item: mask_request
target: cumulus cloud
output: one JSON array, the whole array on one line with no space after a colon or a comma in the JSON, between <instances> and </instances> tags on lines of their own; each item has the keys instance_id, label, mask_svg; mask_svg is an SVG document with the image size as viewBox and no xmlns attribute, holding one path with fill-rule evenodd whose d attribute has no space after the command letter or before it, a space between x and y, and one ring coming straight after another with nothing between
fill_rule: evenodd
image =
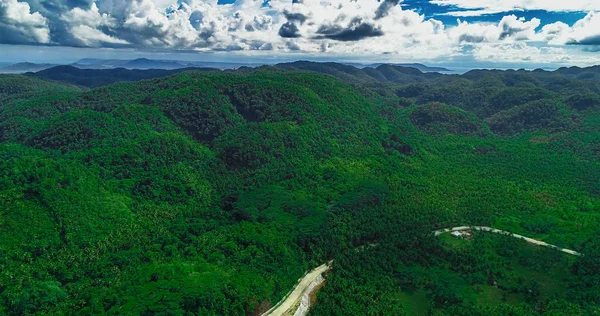
<instances>
[{"instance_id":1,"label":"cumulus cloud","mask_svg":"<svg viewBox=\"0 0 600 316\"><path fill-rule=\"evenodd\" d=\"M100 14L99 10L96 3L92 3L89 10L85 10L77 7L72 9L61 16L62 20L68 24L70 32L74 39L78 40L82 46L87 46L96 47L105 44L118 44L125 45L129 43L126 41L104 33L100 28L110 30L116 26L116 20L107 14Z\"/></svg>"},{"instance_id":2,"label":"cumulus cloud","mask_svg":"<svg viewBox=\"0 0 600 316\"><path fill-rule=\"evenodd\" d=\"M542 29L539 35L541 39L546 41L550 44L555 45L593 45L600 46L600 13L590 12L582 19L578 21L571 27L566 24L561 22L545 25Z\"/></svg>"},{"instance_id":3,"label":"cumulus cloud","mask_svg":"<svg viewBox=\"0 0 600 316\"><path fill-rule=\"evenodd\" d=\"M535 36L535 32L536 28L540 25L541 21L535 17L529 21L527 21L523 18L518 18L514 15L505 16L500 22L498 26L502 29L498 39L503 40L509 38L517 40L530 40Z\"/></svg>"},{"instance_id":4,"label":"cumulus cloud","mask_svg":"<svg viewBox=\"0 0 600 316\"><path fill-rule=\"evenodd\" d=\"M540 29L540 20L535 18L529 20L510 14L495 23L457 21L456 25L449 26L435 19L427 18L417 12L403 9L400 0L295 0L270 0L266 6L264 0L237 0L234 4L218 5L216 0L0 0L0 43L20 44L27 43L90 47L126 47L140 49L215 51L264 51L344 54L349 55L367 55L376 54L411 59L417 57L423 59L450 58L467 54L477 54L478 58L497 58L496 54L504 54L512 59L525 58L549 52L530 48L529 41L544 42L557 46L582 45L593 51L600 39L600 15L591 13L572 26L559 22L547 25ZM574 0L558 5L556 1L538 0L433 0L436 4L460 7L464 15L476 15L482 12L499 12L517 9L575 10L600 8L600 1ZM552 56L562 59L562 51L552 51Z\"/></svg>"},{"instance_id":5,"label":"cumulus cloud","mask_svg":"<svg viewBox=\"0 0 600 316\"><path fill-rule=\"evenodd\" d=\"M284 38L296 38L301 36L299 32L299 30L295 23L291 22L286 22L280 27L278 35Z\"/></svg>"},{"instance_id":6,"label":"cumulus cloud","mask_svg":"<svg viewBox=\"0 0 600 316\"><path fill-rule=\"evenodd\" d=\"M31 12L31 8L29 4L25 2L19 2L16 0L2 0L0 3L0 43L17 44L40 43L50 43L50 31L48 25L47 19L38 12Z\"/></svg>"},{"instance_id":7,"label":"cumulus cloud","mask_svg":"<svg viewBox=\"0 0 600 316\"><path fill-rule=\"evenodd\" d=\"M388 15L388 13L393 7L398 5L400 1L401 0L383 0L375 13L375 19L379 19L384 17Z\"/></svg>"},{"instance_id":8,"label":"cumulus cloud","mask_svg":"<svg viewBox=\"0 0 600 316\"><path fill-rule=\"evenodd\" d=\"M293 13L287 10L285 10L284 9L283 14L288 21L293 22L298 22L301 24L303 24L308 18L308 17L301 13Z\"/></svg>"},{"instance_id":9,"label":"cumulus cloud","mask_svg":"<svg viewBox=\"0 0 600 316\"><path fill-rule=\"evenodd\" d=\"M342 41L358 41L370 37L377 37L385 35L381 30L381 29L359 18L354 18L347 26L343 27L339 25L321 25L317 31L318 36L315 38L324 38Z\"/></svg>"},{"instance_id":10,"label":"cumulus cloud","mask_svg":"<svg viewBox=\"0 0 600 316\"><path fill-rule=\"evenodd\" d=\"M480 43L484 42L515 41L526 41L536 39L536 29L541 23L539 19L535 18L528 21L523 18L519 18L513 14L502 18L499 23L471 23L460 21L456 27L452 28L449 32L450 37L460 43Z\"/></svg>"}]
</instances>

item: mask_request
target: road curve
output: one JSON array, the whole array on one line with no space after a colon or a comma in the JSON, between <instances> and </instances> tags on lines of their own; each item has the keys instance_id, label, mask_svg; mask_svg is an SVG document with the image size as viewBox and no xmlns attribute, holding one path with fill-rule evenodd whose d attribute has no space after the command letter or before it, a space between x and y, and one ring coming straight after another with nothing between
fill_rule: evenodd
<instances>
[{"instance_id":1,"label":"road curve","mask_svg":"<svg viewBox=\"0 0 600 316\"><path fill-rule=\"evenodd\" d=\"M320 275L330 269L331 262L322 265L314 269L306 274L298 283L289 295L268 311L262 314L261 316L270 315L276 316L283 315L286 313L292 315L293 311L290 313L290 309L294 307L300 300L305 291L314 280Z\"/></svg>"},{"instance_id":2,"label":"road curve","mask_svg":"<svg viewBox=\"0 0 600 316\"><path fill-rule=\"evenodd\" d=\"M262 314L261 316L280 316L286 313L291 315L294 312L289 310L294 307L301 298L305 291L314 280L320 275L330 269L332 261L331 261L316 268L309 272L302 278L291 292L281 301L268 311ZM438 236L444 233L459 231L467 231L471 230L484 231L500 234L504 234L516 238L524 240L529 243L536 245L552 248L567 254L576 256L580 256L581 254L572 250L563 248L538 240L505 231L483 226L461 226L457 227L442 229L434 231L434 235Z\"/></svg>"},{"instance_id":3,"label":"road curve","mask_svg":"<svg viewBox=\"0 0 600 316\"><path fill-rule=\"evenodd\" d=\"M529 243L536 245L552 248L560 251L567 254L576 256L580 256L581 254L577 252L572 250L559 247L545 242L509 232L496 229L490 227L480 226L460 226L458 227L448 228L435 231L435 236L439 236L441 234L449 232L460 231L474 230L481 231L485 231L500 234L504 234L516 238L524 240Z\"/></svg>"}]
</instances>

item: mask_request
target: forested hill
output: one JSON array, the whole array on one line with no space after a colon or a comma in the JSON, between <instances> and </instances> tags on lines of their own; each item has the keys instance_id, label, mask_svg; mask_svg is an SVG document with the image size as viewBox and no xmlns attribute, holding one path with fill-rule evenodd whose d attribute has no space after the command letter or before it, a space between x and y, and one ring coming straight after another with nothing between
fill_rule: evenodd
<instances>
[{"instance_id":1,"label":"forested hill","mask_svg":"<svg viewBox=\"0 0 600 316\"><path fill-rule=\"evenodd\" d=\"M306 61L296 61L296 62L276 64L275 67L291 70L306 70L331 75L346 81L360 83L379 83L386 82L400 84L404 84L427 81L439 78L443 76L442 74L433 72L423 72L417 68L405 66L397 66L386 64L382 64L376 67L372 67L358 68L353 66L330 62L323 63Z\"/></svg>"},{"instance_id":2,"label":"forested hill","mask_svg":"<svg viewBox=\"0 0 600 316\"><path fill-rule=\"evenodd\" d=\"M58 93L81 92L80 88L72 85L49 81L36 78L32 78L19 75L0 75L0 106L4 107L9 101L16 99L24 99L31 98L35 96L53 92Z\"/></svg>"},{"instance_id":3,"label":"forested hill","mask_svg":"<svg viewBox=\"0 0 600 316\"><path fill-rule=\"evenodd\" d=\"M27 76L56 81L67 83L90 88L105 86L114 83L124 81L136 81L163 77L191 70L198 71L219 71L218 69L212 68L183 68L171 70L156 69L134 70L122 68L108 69L82 69L71 66L57 66L33 73L24 74Z\"/></svg>"},{"instance_id":4,"label":"forested hill","mask_svg":"<svg viewBox=\"0 0 600 316\"><path fill-rule=\"evenodd\" d=\"M114 84L84 91L75 86L28 76L0 76L0 314L142 314L259 315L281 299L305 271L335 258L332 275L319 298L316 315L410 314L412 297L419 297L427 311L457 315L527 315L540 310L569 315L597 310L600 299L600 273L596 262L600 248L600 106L597 82L590 69L566 73L477 72L416 82L409 78L427 75L395 73L408 78L377 87L304 70L267 67L223 72L189 71L163 78ZM505 242L482 241L464 258L430 234L434 229L467 224L489 226L529 236L586 254L565 271L555 287L534 287L540 272L527 279L512 273L548 260L554 254L524 255L510 261L520 248ZM354 251L366 243L378 243L374 250ZM480 287L496 281L503 287ZM499 257L491 251L500 247Z\"/></svg>"}]
</instances>

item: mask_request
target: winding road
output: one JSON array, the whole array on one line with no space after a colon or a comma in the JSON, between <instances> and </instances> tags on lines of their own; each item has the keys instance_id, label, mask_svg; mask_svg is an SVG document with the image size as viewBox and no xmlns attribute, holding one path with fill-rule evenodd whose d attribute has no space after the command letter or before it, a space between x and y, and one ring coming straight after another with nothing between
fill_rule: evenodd
<instances>
[{"instance_id":1,"label":"winding road","mask_svg":"<svg viewBox=\"0 0 600 316\"><path fill-rule=\"evenodd\" d=\"M295 313L291 309L297 306L303 295L308 295L311 293L306 293L307 288L323 273L330 269L332 262L331 261L318 267L307 273L304 277L300 279L298 283L295 287L288 295L272 308L268 311L262 314L261 316L271 316L292 315ZM536 245L552 248L567 254L576 256L580 256L580 253L572 250L559 247L545 242L520 235L484 226L457 226L459 227L448 228L434 231L434 235L438 236L444 233L459 231L466 231L475 230L507 235L516 238L524 240L529 243Z\"/></svg>"},{"instance_id":2,"label":"winding road","mask_svg":"<svg viewBox=\"0 0 600 316\"><path fill-rule=\"evenodd\" d=\"M307 273L304 277L300 279L298 283L292 291L281 301L268 311L262 314L261 316L270 315L277 316L286 314L286 313L291 315L294 313L289 311L301 300L303 294L305 294L305 291L314 280L323 273L329 270L331 262L322 265L318 267Z\"/></svg>"},{"instance_id":3,"label":"winding road","mask_svg":"<svg viewBox=\"0 0 600 316\"><path fill-rule=\"evenodd\" d=\"M435 236L437 236L444 233L458 231L466 231L470 230L485 231L494 233L507 235L515 238L522 239L529 243L536 245L552 248L560 251L567 254L577 256L582 255L577 252L572 250L559 247L545 242L520 235L484 226L458 226L460 227L449 228L435 231Z\"/></svg>"}]
</instances>

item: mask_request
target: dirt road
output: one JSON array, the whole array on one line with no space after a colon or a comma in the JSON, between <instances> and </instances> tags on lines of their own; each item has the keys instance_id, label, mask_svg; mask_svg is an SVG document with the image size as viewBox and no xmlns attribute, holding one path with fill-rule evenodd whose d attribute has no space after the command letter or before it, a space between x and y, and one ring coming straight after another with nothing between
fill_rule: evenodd
<instances>
[{"instance_id":1,"label":"dirt road","mask_svg":"<svg viewBox=\"0 0 600 316\"><path fill-rule=\"evenodd\" d=\"M557 249L564 253L572 255L579 256L580 253L569 249L565 249L545 242L509 232L496 229L490 227L480 226L461 226L459 227L449 228L435 231L435 235L437 236L443 233L458 231L476 230L508 235L515 238L522 239L529 243L550 248Z\"/></svg>"},{"instance_id":2,"label":"dirt road","mask_svg":"<svg viewBox=\"0 0 600 316\"><path fill-rule=\"evenodd\" d=\"M269 315L277 316L282 315L288 314L292 315L294 311L290 311L300 300L306 289L318 276L330 269L330 263L325 263L306 274L299 282L295 287L291 293L282 301L276 305L268 311L262 314L262 316Z\"/></svg>"}]
</instances>

